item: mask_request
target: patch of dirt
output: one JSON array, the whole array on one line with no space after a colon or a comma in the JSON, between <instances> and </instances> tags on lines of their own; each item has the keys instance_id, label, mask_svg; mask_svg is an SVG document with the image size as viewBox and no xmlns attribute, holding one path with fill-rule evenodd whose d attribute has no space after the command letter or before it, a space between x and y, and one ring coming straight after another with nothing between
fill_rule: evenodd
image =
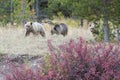
<instances>
[{"instance_id":1,"label":"patch of dirt","mask_svg":"<svg viewBox=\"0 0 120 80\"><path fill-rule=\"evenodd\" d=\"M19 64L23 64L27 62L31 62L41 58L44 56L38 55L31 55L25 54L19 55L21 54L17 55L19 54L15 55L17 54L0 54L0 61L1 63L5 61L7 61L14 62ZM0 66L1 66L1 65L0 64Z\"/></svg>"}]
</instances>

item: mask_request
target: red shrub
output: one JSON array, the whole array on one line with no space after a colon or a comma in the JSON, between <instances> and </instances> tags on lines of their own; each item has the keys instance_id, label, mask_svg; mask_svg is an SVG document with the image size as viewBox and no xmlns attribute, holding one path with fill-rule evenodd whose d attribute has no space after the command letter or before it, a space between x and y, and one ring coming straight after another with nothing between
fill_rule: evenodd
<instances>
[{"instance_id":1,"label":"red shrub","mask_svg":"<svg viewBox=\"0 0 120 80\"><path fill-rule=\"evenodd\" d=\"M12 62L5 62L3 65L3 67L0 72L1 75L2 73L4 80L40 80L40 69L36 69L38 68L34 69L25 67L27 66L23 64L19 64Z\"/></svg>"},{"instance_id":2,"label":"red shrub","mask_svg":"<svg viewBox=\"0 0 120 80\"><path fill-rule=\"evenodd\" d=\"M88 44L81 38L80 37L77 41L71 40L68 43L55 47L49 39L48 43L49 51L50 51L45 58L41 65L39 64L37 64L41 66L41 68L31 69L33 68L28 68L28 69L24 66L21 65L17 66L16 64L10 63L9 68L10 71L12 71L11 74L7 74L1 73L4 74L6 76L6 80L119 80L120 78L120 45L108 44L103 43L95 44Z\"/></svg>"},{"instance_id":3,"label":"red shrub","mask_svg":"<svg viewBox=\"0 0 120 80\"><path fill-rule=\"evenodd\" d=\"M51 53L50 57L51 70L55 73L53 74L57 74L58 75L53 75L53 78L56 80L60 79L61 80L116 80L120 79L120 54L119 56L120 51L120 47L115 45L101 43L99 44L89 45L91 44L86 44L86 42L81 38L79 38L78 41L71 40L67 43L59 46L59 49L56 48L53 52L53 50L51 50L51 46L53 49L53 46L51 42L49 40L48 44L50 44L49 47Z\"/></svg>"}]
</instances>

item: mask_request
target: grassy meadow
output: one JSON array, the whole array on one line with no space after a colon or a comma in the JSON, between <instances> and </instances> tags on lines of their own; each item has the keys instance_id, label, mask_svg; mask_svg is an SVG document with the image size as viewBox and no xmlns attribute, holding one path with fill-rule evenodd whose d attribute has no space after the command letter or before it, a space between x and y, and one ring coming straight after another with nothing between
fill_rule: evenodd
<instances>
[{"instance_id":1,"label":"grassy meadow","mask_svg":"<svg viewBox=\"0 0 120 80\"><path fill-rule=\"evenodd\" d=\"M69 32L68 30L68 35L64 37L61 35L52 35L50 34L50 30L52 26L53 25L46 24L48 23L43 23L44 26L46 31L46 38L44 38L39 35L35 36L31 34L29 35L31 36L25 37L25 33L24 28L23 26L20 26L16 28L15 26L13 27L9 26L5 27L0 27L0 53L15 54L33 54L31 55L38 54L43 54L47 53L48 49L47 44L47 40L52 40L55 45L61 45L59 44L67 42L70 39L76 39L81 36L82 37L84 38L82 39L89 40L93 40L93 37L91 33L87 27L86 23L84 24L84 28L82 28L79 26L79 22L78 20L68 19L64 19L58 18L52 21L55 23L60 23L62 22L67 24L68 26Z\"/></svg>"}]
</instances>

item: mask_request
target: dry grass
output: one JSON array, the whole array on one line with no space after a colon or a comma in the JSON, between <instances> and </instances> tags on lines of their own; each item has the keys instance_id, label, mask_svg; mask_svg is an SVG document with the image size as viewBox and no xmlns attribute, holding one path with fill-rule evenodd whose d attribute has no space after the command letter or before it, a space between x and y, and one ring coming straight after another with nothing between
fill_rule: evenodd
<instances>
[{"instance_id":1,"label":"dry grass","mask_svg":"<svg viewBox=\"0 0 120 80\"><path fill-rule=\"evenodd\" d=\"M48 52L47 41L48 39L52 39L54 44L57 45L62 44L60 43L65 43L67 41L72 38L73 39L75 39L81 36L86 40L92 40L90 39L94 40L93 39L92 35L89 30L84 29L80 28L73 28L69 27L69 31L67 36L65 37L64 37L61 35L50 35L50 26L49 26L46 24L45 23L46 35L47 35L46 38L41 37L40 35L36 36L34 36L31 34L30 36L26 37L25 38L24 33L25 35L23 27L13 28L0 28L0 53L16 54L33 54L31 55L40 54L44 54Z\"/></svg>"}]
</instances>

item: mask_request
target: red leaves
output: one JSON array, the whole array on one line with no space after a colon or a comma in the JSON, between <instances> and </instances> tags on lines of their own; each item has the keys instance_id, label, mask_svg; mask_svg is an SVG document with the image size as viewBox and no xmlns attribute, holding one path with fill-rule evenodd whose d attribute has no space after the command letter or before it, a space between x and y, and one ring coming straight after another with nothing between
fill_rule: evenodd
<instances>
[{"instance_id":1,"label":"red leaves","mask_svg":"<svg viewBox=\"0 0 120 80\"><path fill-rule=\"evenodd\" d=\"M106 44L102 43L98 44L91 45L93 44L86 44L86 42L81 38L77 39L79 40L71 40L65 44L61 45L58 47L53 46L51 40L48 41L48 45L50 52L49 51L49 56L47 56L48 60L44 60L41 64L45 64L44 65L40 65L41 68L37 68L35 72L35 70L31 68L27 69L24 67L20 67L19 65L16 69L13 63L10 69L13 70L12 73L13 77L11 79L11 76L7 74L6 75L6 80L13 80L14 75L17 80L23 79L26 80L119 80L120 78L120 50L120 46L112 44Z\"/></svg>"},{"instance_id":2,"label":"red leaves","mask_svg":"<svg viewBox=\"0 0 120 80\"><path fill-rule=\"evenodd\" d=\"M116 71L113 71L116 69L113 67L118 66L116 67L120 66L120 65L116 65L116 63L120 58L117 56L115 55L119 55L120 51L115 49L115 48L119 49L120 49L120 47L118 48L118 45L116 48L116 45L106 44L102 43L98 44L91 45L93 44L86 44L84 40L81 38L79 38L78 41L71 40L67 43L59 46L59 51L60 56L57 56L57 63L54 65L54 64L51 65L59 68L63 68L60 70L55 70L62 74L62 79L69 80L70 80L70 77L72 77L72 79L77 79L79 77L80 79L87 80L94 80L109 79L107 80L113 79L117 79L116 76L118 77L120 74L115 74L120 72ZM56 59L52 58L53 63L55 60L56 62ZM53 55L51 54L51 56L55 56ZM58 54L57 51L56 54ZM56 66L58 64L60 65ZM65 73L62 73L63 72Z\"/></svg>"}]
</instances>

